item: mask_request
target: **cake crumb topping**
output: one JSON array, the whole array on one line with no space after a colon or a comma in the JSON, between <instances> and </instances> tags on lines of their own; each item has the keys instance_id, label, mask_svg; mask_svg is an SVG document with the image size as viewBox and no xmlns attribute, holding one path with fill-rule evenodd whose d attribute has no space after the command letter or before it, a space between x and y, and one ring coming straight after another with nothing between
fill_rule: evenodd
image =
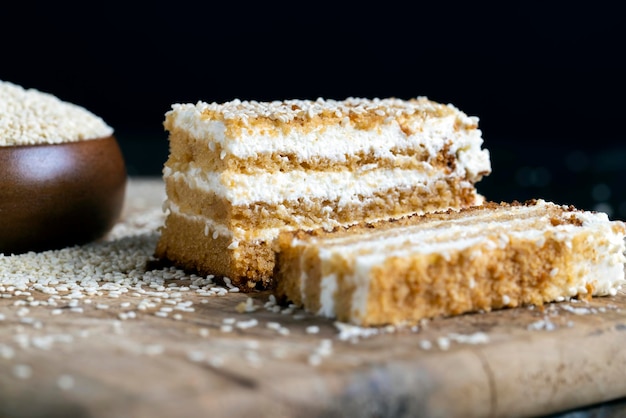
<instances>
[{"instance_id":1,"label":"cake crumb topping","mask_svg":"<svg viewBox=\"0 0 626 418\"><path fill-rule=\"evenodd\" d=\"M81 106L63 101L53 95L33 89L26 89L13 83L0 80L0 146L9 146L51 144L74 142L84 140L104 138L112 135L113 129L100 118Z\"/></svg>"},{"instance_id":2,"label":"cake crumb topping","mask_svg":"<svg viewBox=\"0 0 626 418\"><path fill-rule=\"evenodd\" d=\"M236 99L222 103L198 101L195 105L190 103L174 103L168 114L187 112L195 113L201 120L222 121L229 129L281 125L285 127L324 124L335 124L346 125L350 122L364 129L396 120L400 121L418 116L424 119L457 116L457 127L465 126L471 128L477 128L478 118L474 116L470 117L451 104L441 104L422 96L406 100L393 97L387 98L370 98L351 97L341 100L319 98L315 100L297 99L264 102L260 101Z\"/></svg>"},{"instance_id":3,"label":"cake crumb topping","mask_svg":"<svg viewBox=\"0 0 626 418\"><path fill-rule=\"evenodd\" d=\"M433 102L424 97L407 100L402 100L397 98L373 99L350 97L344 100L338 100L319 98L315 101L300 99L267 102L234 100L220 104L216 103L210 103L198 102L197 107L206 115L226 120L237 119L264 119L277 120L285 123L298 120L312 119L322 115L331 115L340 119L354 115L374 115L382 117L397 117L401 115L409 115L419 112L424 112L442 115L451 113L451 109L446 106Z\"/></svg>"}]
</instances>

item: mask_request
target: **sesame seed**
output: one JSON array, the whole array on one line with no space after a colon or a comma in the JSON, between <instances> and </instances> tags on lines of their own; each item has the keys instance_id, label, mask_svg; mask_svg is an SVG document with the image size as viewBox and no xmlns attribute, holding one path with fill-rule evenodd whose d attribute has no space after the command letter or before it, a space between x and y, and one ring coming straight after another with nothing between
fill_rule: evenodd
<instances>
[{"instance_id":1,"label":"sesame seed","mask_svg":"<svg viewBox=\"0 0 626 418\"><path fill-rule=\"evenodd\" d=\"M322 362L322 358L319 354L315 353L309 356L307 360L308 360L309 365L314 366L319 366Z\"/></svg>"},{"instance_id":2,"label":"sesame seed","mask_svg":"<svg viewBox=\"0 0 626 418\"><path fill-rule=\"evenodd\" d=\"M0 358L7 359L12 359L15 355L15 351L11 346L4 344L0 343Z\"/></svg>"},{"instance_id":3,"label":"sesame seed","mask_svg":"<svg viewBox=\"0 0 626 418\"><path fill-rule=\"evenodd\" d=\"M187 357L190 361L195 362L200 362L205 361L206 357L205 353L201 351L196 350L192 350L187 353Z\"/></svg>"},{"instance_id":4,"label":"sesame seed","mask_svg":"<svg viewBox=\"0 0 626 418\"><path fill-rule=\"evenodd\" d=\"M223 358L218 356L213 356L207 360L207 364L208 364L213 367L215 367L217 368L222 366L224 362Z\"/></svg>"},{"instance_id":5,"label":"sesame seed","mask_svg":"<svg viewBox=\"0 0 626 418\"><path fill-rule=\"evenodd\" d=\"M26 364L17 364L13 366L13 374L16 378L23 379L28 379L32 376L33 372L32 367Z\"/></svg>"},{"instance_id":6,"label":"sesame seed","mask_svg":"<svg viewBox=\"0 0 626 418\"><path fill-rule=\"evenodd\" d=\"M315 334L319 333L320 329L319 326L307 326L305 330L307 334Z\"/></svg>"},{"instance_id":7,"label":"sesame seed","mask_svg":"<svg viewBox=\"0 0 626 418\"><path fill-rule=\"evenodd\" d=\"M100 118L84 108L74 104L62 101L50 94L33 89L26 89L18 85L0 80L0 114L4 116L0 127L0 146L7 146L62 143L108 137L113 133L113 129Z\"/></svg>"},{"instance_id":8,"label":"sesame seed","mask_svg":"<svg viewBox=\"0 0 626 418\"><path fill-rule=\"evenodd\" d=\"M240 321L236 323L237 328L242 329L246 329L254 327L258 325L258 320L254 318L251 319L246 321Z\"/></svg>"},{"instance_id":9,"label":"sesame seed","mask_svg":"<svg viewBox=\"0 0 626 418\"><path fill-rule=\"evenodd\" d=\"M448 350L450 346L450 339L446 337L440 337L436 339L438 347L442 350Z\"/></svg>"},{"instance_id":10,"label":"sesame seed","mask_svg":"<svg viewBox=\"0 0 626 418\"><path fill-rule=\"evenodd\" d=\"M420 347L424 350L430 350L432 347L432 343L428 340L421 340L419 344L420 344Z\"/></svg>"},{"instance_id":11,"label":"sesame seed","mask_svg":"<svg viewBox=\"0 0 626 418\"><path fill-rule=\"evenodd\" d=\"M60 389L65 390L70 390L74 388L75 382L74 377L70 375L65 374L58 377L57 381L57 385Z\"/></svg>"}]
</instances>

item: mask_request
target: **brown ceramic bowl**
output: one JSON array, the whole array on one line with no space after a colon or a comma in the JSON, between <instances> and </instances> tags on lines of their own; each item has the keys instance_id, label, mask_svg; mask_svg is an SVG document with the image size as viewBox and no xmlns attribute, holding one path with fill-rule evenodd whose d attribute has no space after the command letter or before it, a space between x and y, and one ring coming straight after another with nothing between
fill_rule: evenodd
<instances>
[{"instance_id":1,"label":"brown ceramic bowl","mask_svg":"<svg viewBox=\"0 0 626 418\"><path fill-rule=\"evenodd\" d=\"M67 143L0 147L0 253L12 254L53 249L82 244L102 238L113 226L120 216L124 200L127 177L124 159L114 136L104 138Z\"/></svg>"}]
</instances>

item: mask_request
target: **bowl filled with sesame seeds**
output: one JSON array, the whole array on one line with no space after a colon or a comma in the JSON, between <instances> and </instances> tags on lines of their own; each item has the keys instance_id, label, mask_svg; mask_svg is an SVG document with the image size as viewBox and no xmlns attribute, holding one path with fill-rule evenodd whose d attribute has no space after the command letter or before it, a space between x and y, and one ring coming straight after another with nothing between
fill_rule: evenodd
<instances>
[{"instance_id":1,"label":"bowl filled with sesame seeds","mask_svg":"<svg viewBox=\"0 0 626 418\"><path fill-rule=\"evenodd\" d=\"M13 254L59 248L86 243L103 237L114 225L121 213L124 199L127 177L124 159L112 129L99 117L77 105L63 101L52 95L0 80L0 224L0 253Z\"/></svg>"}]
</instances>

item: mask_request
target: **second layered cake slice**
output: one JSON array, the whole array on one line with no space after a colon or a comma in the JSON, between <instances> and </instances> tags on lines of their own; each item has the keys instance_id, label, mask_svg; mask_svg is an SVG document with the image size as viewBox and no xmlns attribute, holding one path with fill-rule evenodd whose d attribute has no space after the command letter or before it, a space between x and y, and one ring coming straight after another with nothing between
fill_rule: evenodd
<instances>
[{"instance_id":1,"label":"second layered cake slice","mask_svg":"<svg viewBox=\"0 0 626 418\"><path fill-rule=\"evenodd\" d=\"M454 212L450 211L337 229L333 232L317 231L283 232L276 242L279 251L276 295L280 301L288 301L316 314L363 326L411 323L422 319L527 305L536 305L575 298L615 295L624 283L626 223L619 221L611 221L605 213L585 211L540 200L524 203L490 203Z\"/></svg>"}]
</instances>

